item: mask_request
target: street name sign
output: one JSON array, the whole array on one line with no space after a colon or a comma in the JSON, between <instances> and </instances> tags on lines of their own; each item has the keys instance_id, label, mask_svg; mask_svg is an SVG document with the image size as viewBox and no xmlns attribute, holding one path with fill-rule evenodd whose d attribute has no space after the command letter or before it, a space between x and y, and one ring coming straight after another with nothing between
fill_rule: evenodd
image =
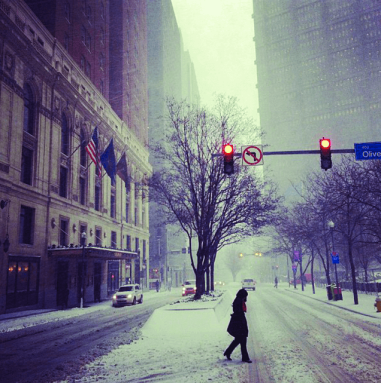
<instances>
[{"instance_id":1,"label":"street name sign","mask_svg":"<svg viewBox=\"0 0 381 383\"><path fill-rule=\"evenodd\" d=\"M354 144L355 154L355 159L358 160L366 160L381 159L381 142L372 142L370 143L364 143Z\"/></svg>"}]
</instances>

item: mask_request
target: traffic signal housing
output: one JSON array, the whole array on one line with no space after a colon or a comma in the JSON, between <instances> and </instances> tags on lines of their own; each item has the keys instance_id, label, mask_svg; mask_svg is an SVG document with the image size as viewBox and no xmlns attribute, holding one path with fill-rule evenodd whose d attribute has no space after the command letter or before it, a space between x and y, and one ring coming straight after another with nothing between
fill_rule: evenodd
<instances>
[{"instance_id":1,"label":"traffic signal housing","mask_svg":"<svg viewBox=\"0 0 381 383\"><path fill-rule=\"evenodd\" d=\"M234 173L234 150L233 145L229 144L224 144L223 147L224 167L224 173L228 175L230 175Z\"/></svg>"},{"instance_id":2,"label":"traffic signal housing","mask_svg":"<svg viewBox=\"0 0 381 383\"><path fill-rule=\"evenodd\" d=\"M321 167L321 168L325 170L325 171L331 168L332 168L331 149L331 140L323 137L323 138L319 140L320 146Z\"/></svg>"}]
</instances>

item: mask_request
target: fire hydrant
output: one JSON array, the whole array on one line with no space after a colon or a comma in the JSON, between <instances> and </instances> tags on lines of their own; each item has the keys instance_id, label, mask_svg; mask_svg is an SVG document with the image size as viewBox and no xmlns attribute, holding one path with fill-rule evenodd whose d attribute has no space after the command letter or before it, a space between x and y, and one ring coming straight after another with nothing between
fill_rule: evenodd
<instances>
[{"instance_id":1,"label":"fire hydrant","mask_svg":"<svg viewBox=\"0 0 381 383\"><path fill-rule=\"evenodd\" d=\"M379 297L377 297L375 301L374 306L377 308L377 312L381 312L381 298Z\"/></svg>"}]
</instances>

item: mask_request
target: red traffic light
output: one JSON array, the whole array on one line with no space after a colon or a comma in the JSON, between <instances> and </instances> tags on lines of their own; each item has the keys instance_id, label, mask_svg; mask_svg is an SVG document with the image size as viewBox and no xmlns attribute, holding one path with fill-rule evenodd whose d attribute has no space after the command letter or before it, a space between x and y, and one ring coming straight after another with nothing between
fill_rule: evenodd
<instances>
[{"instance_id":1,"label":"red traffic light","mask_svg":"<svg viewBox=\"0 0 381 383\"><path fill-rule=\"evenodd\" d=\"M332 168L331 151L331 140L323 137L323 138L319 140L320 147L321 167L323 170L327 170L331 168Z\"/></svg>"},{"instance_id":2,"label":"red traffic light","mask_svg":"<svg viewBox=\"0 0 381 383\"><path fill-rule=\"evenodd\" d=\"M331 143L330 139L322 138L324 139L320 139L320 145L322 149L329 149L331 147Z\"/></svg>"},{"instance_id":3,"label":"red traffic light","mask_svg":"<svg viewBox=\"0 0 381 383\"><path fill-rule=\"evenodd\" d=\"M224 159L224 172L225 174L230 175L234 173L234 150L233 145L229 144L224 144L222 148L223 155Z\"/></svg>"},{"instance_id":4,"label":"red traffic light","mask_svg":"<svg viewBox=\"0 0 381 383\"><path fill-rule=\"evenodd\" d=\"M230 144L225 144L223 147L223 151L224 155L229 155L233 154L233 146Z\"/></svg>"}]
</instances>

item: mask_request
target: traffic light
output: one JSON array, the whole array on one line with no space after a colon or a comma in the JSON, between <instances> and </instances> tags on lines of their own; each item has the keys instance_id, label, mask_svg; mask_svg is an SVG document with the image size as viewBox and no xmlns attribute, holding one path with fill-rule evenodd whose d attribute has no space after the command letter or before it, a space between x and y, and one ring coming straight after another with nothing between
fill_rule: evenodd
<instances>
[{"instance_id":1,"label":"traffic light","mask_svg":"<svg viewBox=\"0 0 381 383\"><path fill-rule=\"evenodd\" d=\"M323 137L323 138L319 140L320 146L321 167L322 169L327 170L331 168L332 168L331 151L331 140Z\"/></svg>"},{"instance_id":2,"label":"traffic light","mask_svg":"<svg viewBox=\"0 0 381 383\"><path fill-rule=\"evenodd\" d=\"M224 144L223 147L224 167L224 173L228 175L230 175L234 173L234 152L233 145L229 144Z\"/></svg>"},{"instance_id":3,"label":"traffic light","mask_svg":"<svg viewBox=\"0 0 381 383\"><path fill-rule=\"evenodd\" d=\"M243 253L240 253L239 256L241 259L243 257Z\"/></svg>"}]
</instances>

